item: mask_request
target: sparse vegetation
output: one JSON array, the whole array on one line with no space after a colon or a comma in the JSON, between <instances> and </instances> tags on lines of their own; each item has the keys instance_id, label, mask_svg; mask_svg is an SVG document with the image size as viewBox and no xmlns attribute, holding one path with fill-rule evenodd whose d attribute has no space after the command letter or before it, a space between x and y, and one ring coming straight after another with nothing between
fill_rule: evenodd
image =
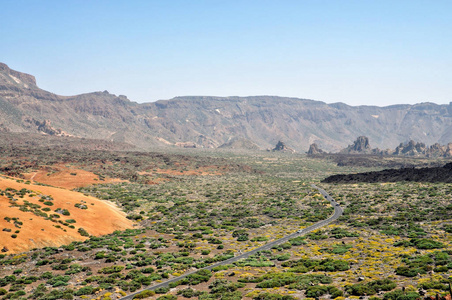
<instances>
[{"instance_id":1,"label":"sparse vegetation","mask_svg":"<svg viewBox=\"0 0 452 300\"><path fill-rule=\"evenodd\" d=\"M84 230L74 216L75 212L93 209L89 201L79 201L64 211L58 203L51 208L45 202L55 203L50 195L39 195L34 191L2 190L2 195L12 204L21 203L16 209L27 210L31 215L54 219L56 226L79 233L85 240L61 246L37 249L21 254L0 254L0 267L6 266L0 276L0 292L10 298L19 297L38 299L79 299L86 298L113 299L142 289L193 270L199 271L171 285L179 287L176 293L166 288L141 293L136 298L174 299L178 296L206 299L228 298L279 299L356 297L373 295L383 299L413 298L421 287L429 295L447 292L447 279L452 269L450 202L451 188L447 185L439 183L342 184L321 184L345 209L345 214L338 222L254 255L246 259L207 271L203 267L222 261L327 218L334 209L310 184L333 172L351 172L357 168L338 167L329 162L307 158L301 155L259 153L252 156L223 153L211 153L196 157L161 155L141 155L127 153L87 152L60 157L59 161L77 163L86 170L94 171L102 178L115 177L130 180L126 182L96 184L76 189L83 193L114 202L124 210L135 224L136 228L97 237ZM28 220L9 214L2 222L3 233L15 234L20 239ZM204 176L199 175L186 176L184 172L201 169L215 170L218 175ZM40 199L39 206L33 206L31 194ZM100 159L104 160L104 169L96 167ZM18 202L13 199L30 199ZM82 157L86 164L81 166Z\"/></svg>"}]
</instances>

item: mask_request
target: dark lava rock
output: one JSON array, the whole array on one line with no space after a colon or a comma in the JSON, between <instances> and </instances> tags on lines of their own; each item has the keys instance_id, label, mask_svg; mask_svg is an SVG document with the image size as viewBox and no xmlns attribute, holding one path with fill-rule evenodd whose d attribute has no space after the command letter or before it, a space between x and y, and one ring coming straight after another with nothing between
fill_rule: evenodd
<instances>
[{"instance_id":1,"label":"dark lava rock","mask_svg":"<svg viewBox=\"0 0 452 300\"><path fill-rule=\"evenodd\" d=\"M418 168L388 169L380 171L341 175L334 175L326 178L321 182L330 183L351 183L366 182L370 183L383 182L396 182L400 181L421 182L437 182L452 183L452 163L449 163L442 167Z\"/></svg>"}]
</instances>

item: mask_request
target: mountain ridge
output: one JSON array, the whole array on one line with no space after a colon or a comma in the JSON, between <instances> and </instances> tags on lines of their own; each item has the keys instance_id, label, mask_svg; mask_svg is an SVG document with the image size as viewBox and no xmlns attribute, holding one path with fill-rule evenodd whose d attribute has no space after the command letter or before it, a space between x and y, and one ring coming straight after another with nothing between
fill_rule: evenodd
<instances>
[{"instance_id":1,"label":"mountain ridge","mask_svg":"<svg viewBox=\"0 0 452 300\"><path fill-rule=\"evenodd\" d=\"M383 149L395 147L404 141L415 140L431 145L437 143L446 144L452 141L452 104L446 105L427 102L412 105L402 104L383 107L373 106L351 106L340 102L329 104L320 101L288 97L269 96L229 97L201 96L181 96L170 99L146 103L136 103L122 95L116 96L107 91L87 93L73 96L60 96L43 90L38 87L34 76L12 70L6 65L0 63L0 127L1 131L20 132L38 132L37 124L52 124L53 132L62 132L71 136L129 143L142 148L162 147L192 144L196 147L216 148L234 139L248 140L262 149L272 148L279 140L284 140L288 146L299 152L307 151L310 144L315 143L322 149L330 151L338 151L346 146L358 136L367 136L375 146Z\"/></svg>"}]
</instances>

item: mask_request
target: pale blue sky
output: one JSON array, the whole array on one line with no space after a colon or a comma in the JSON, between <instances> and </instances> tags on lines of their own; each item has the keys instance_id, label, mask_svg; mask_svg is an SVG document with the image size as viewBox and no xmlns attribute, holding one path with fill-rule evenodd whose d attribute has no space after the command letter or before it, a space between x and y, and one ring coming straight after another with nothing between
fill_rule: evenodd
<instances>
[{"instance_id":1,"label":"pale blue sky","mask_svg":"<svg viewBox=\"0 0 452 300\"><path fill-rule=\"evenodd\" d=\"M112 93L126 95L133 101L146 102L186 95L242 96L253 95L274 95L314 99L329 102L343 102L353 105L383 105L426 102L449 103L452 99L452 1L343 0L279 1L251 0L119 1L55 0L0 0L0 60L14 69L35 75L41 88L63 95L68 95L107 90Z\"/></svg>"}]
</instances>

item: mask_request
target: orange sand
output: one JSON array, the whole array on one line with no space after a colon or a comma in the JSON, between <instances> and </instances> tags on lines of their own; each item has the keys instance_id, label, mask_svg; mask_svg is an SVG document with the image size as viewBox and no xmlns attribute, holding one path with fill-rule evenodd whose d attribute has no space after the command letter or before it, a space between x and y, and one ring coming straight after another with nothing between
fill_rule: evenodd
<instances>
[{"instance_id":1,"label":"orange sand","mask_svg":"<svg viewBox=\"0 0 452 300\"><path fill-rule=\"evenodd\" d=\"M15 202L20 205L26 200L34 204L39 204L41 208L48 207L52 210L46 214L55 214L56 208L67 209L70 213L70 217L60 214L60 218L55 220L63 220L72 219L76 220L75 229L47 220L32 213L20 211L18 207L10 207L9 199L5 196L0 196L0 251L4 246L10 250L5 253L14 253L26 251L33 248L38 248L48 246L60 246L78 240L86 240L76 231L81 227L85 229L89 234L97 236L111 233L116 230L123 230L128 228L132 228L133 222L125 218L125 214L111 202L99 200L93 197L85 196L80 193L59 188L34 185L32 184L18 183L16 179L0 177L0 189L4 190L9 187L18 190L24 188L32 191L37 195L29 198L29 193L20 199L18 194L13 197L19 201ZM38 201L42 195L52 196L54 205L50 207ZM24 224L18 229L12 220L8 223L4 217L17 218ZM87 205L88 209L81 209L73 206L77 203L81 203ZM10 236L17 230L20 230L15 239ZM11 228L11 232L2 231L4 228ZM61 229L54 226L61 225Z\"/></svg>"},{"instance_id":2,"label":"orange sand","mask_svg":"<svg viewBox=\"0 0 452 300\"><path fill-rule=\"evenodd\" d=\"M79 187L84 187L89 185L103 183L122 182L125 180L106 178L103 180L99 180L99 176L91 172L62 165L53 165L51 168L57 171L50 171L46 169L43 169L28 173L23 174L26 180L31 180L37 182L69 189L73 189Z\"/></svg>"}]
</instances>

